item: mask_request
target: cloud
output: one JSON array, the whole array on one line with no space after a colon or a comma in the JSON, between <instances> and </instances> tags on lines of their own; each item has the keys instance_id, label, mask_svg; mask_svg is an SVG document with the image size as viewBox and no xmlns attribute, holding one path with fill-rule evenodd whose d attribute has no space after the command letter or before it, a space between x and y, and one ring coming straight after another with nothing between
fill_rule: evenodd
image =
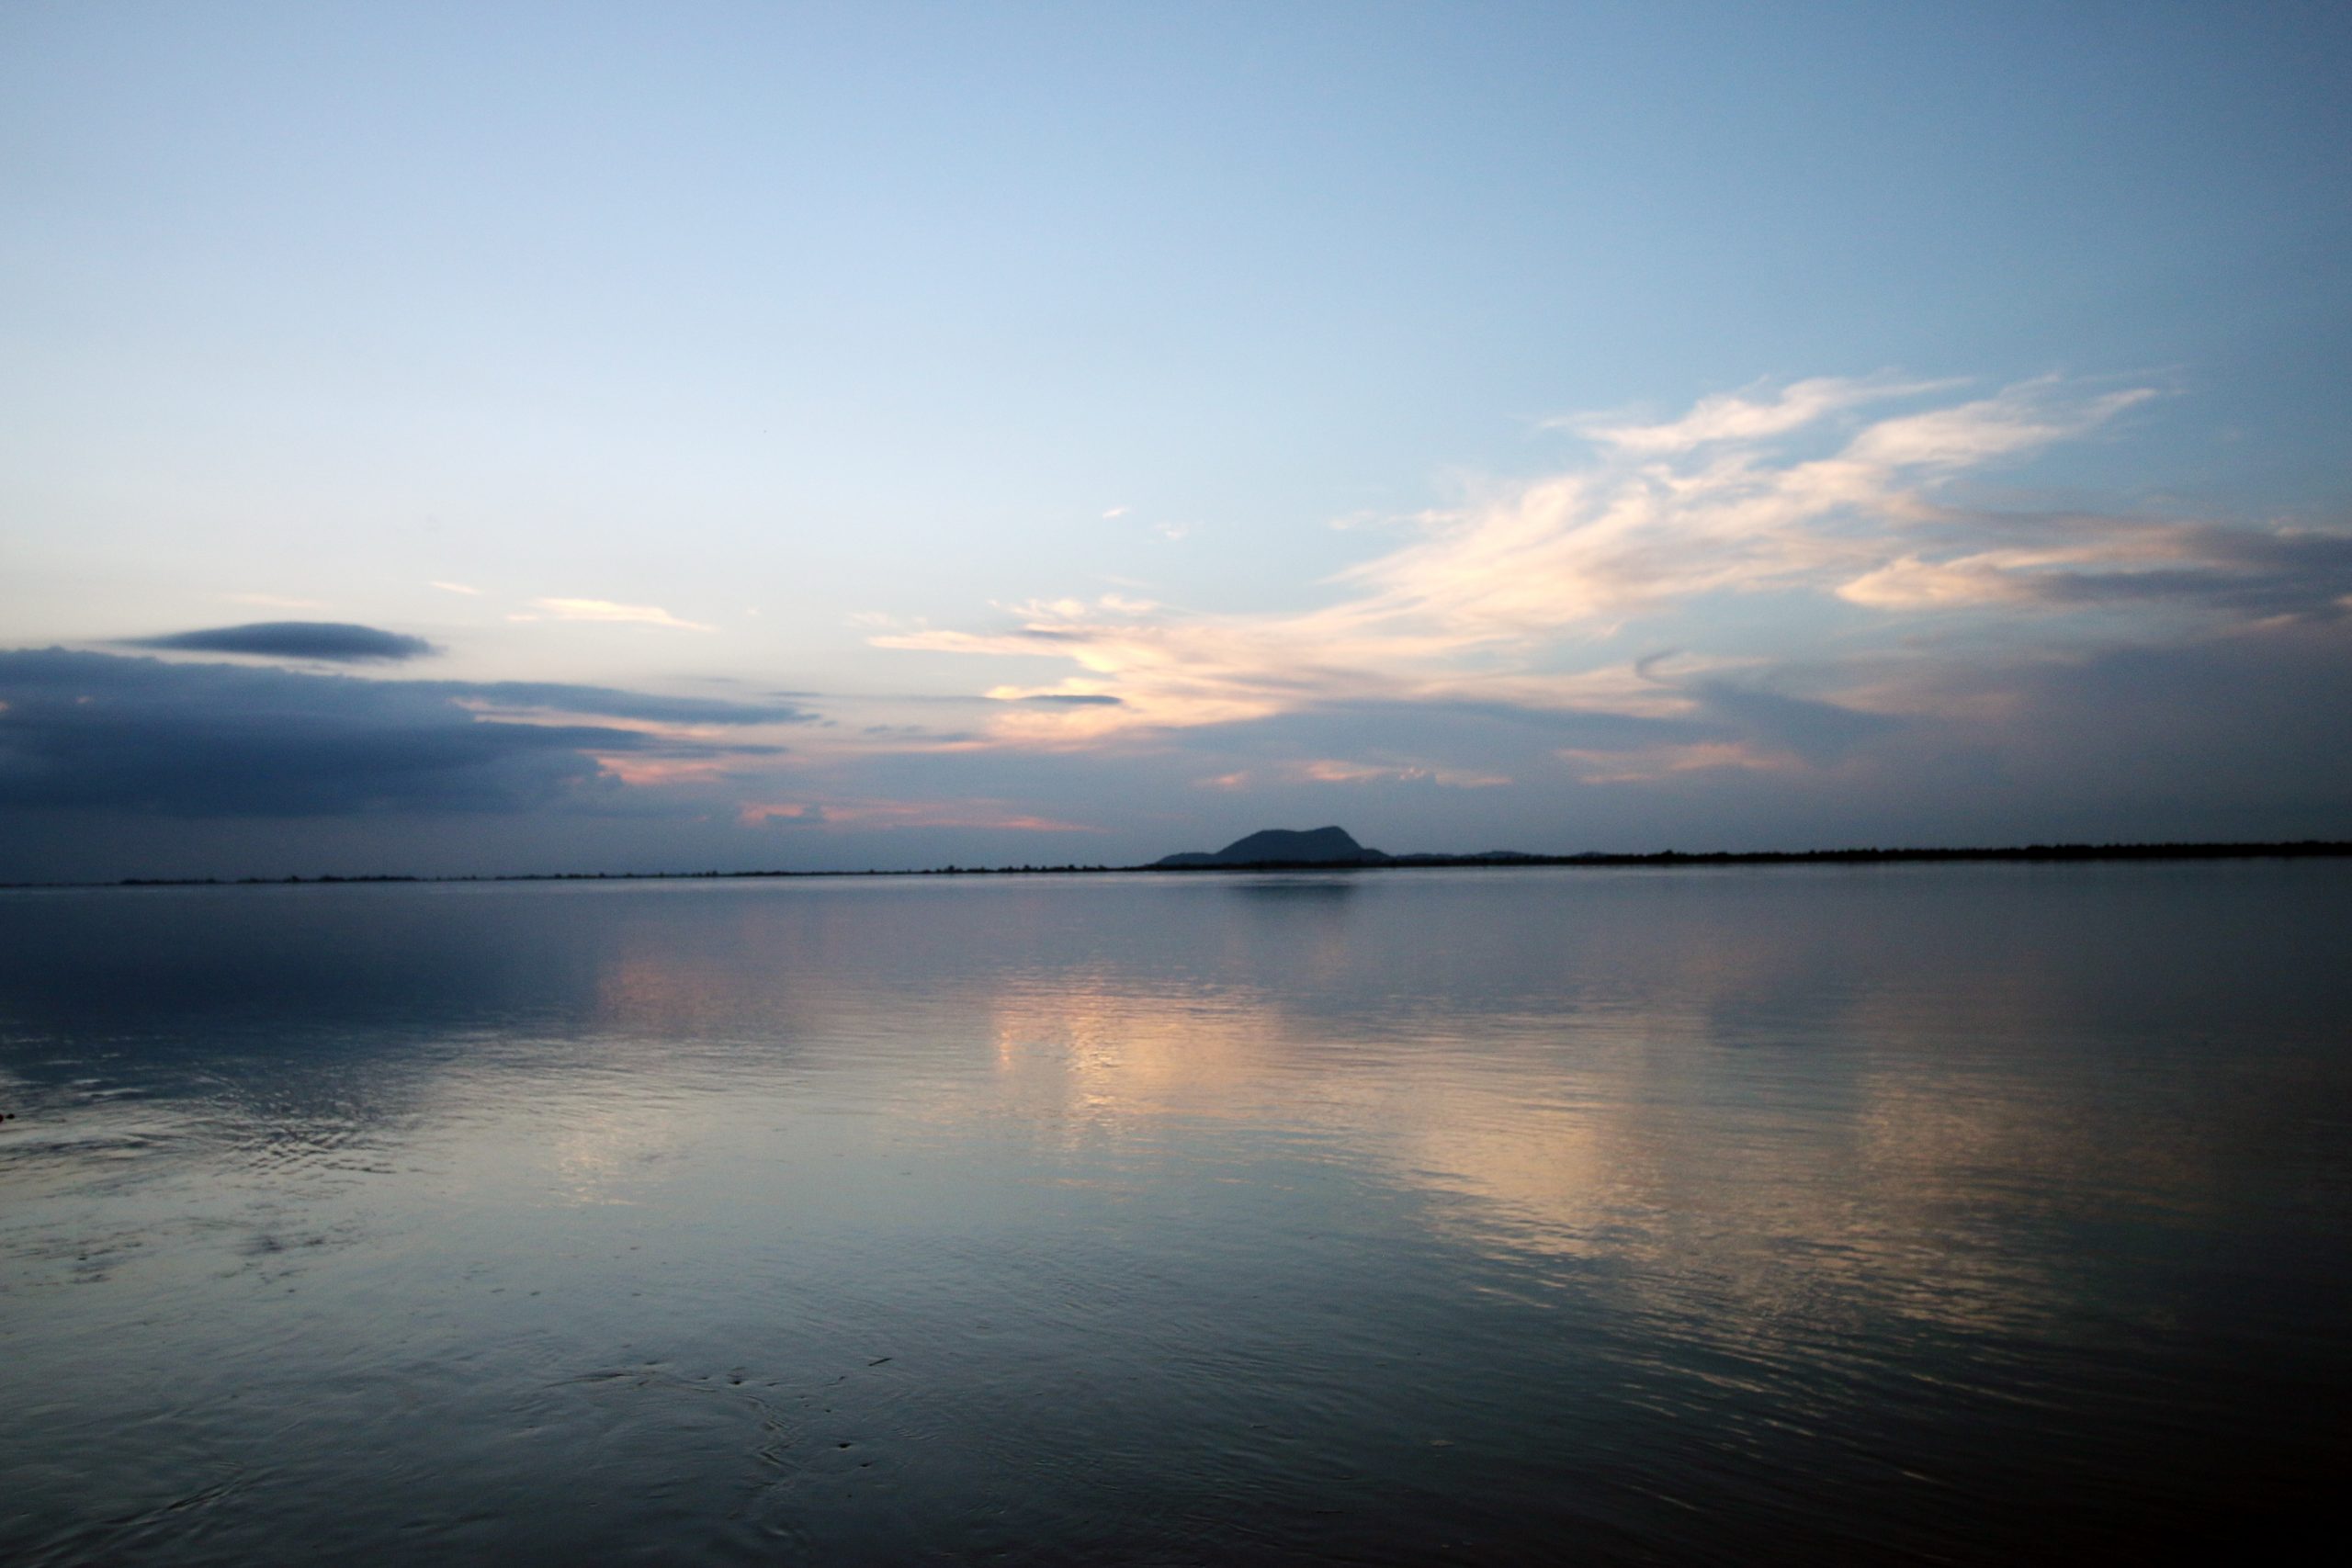
<instances>
[{"instance_id":1,"label":"cloud","mask_svg":"<svg viewBox=\"0 0 2352 1568\"><path fill-rule=\"evenodd\" d=\"M1715 443L1753 442L1786 434L1815 424L1832 414L1866 404L1947 389L1958 384L1951 381L1903 381L1883 377L1869 378L1818 378L1799 381L1776 390L1763 384L1745 394L1718 394L1702 399L1679 420L1655 424L1622 423L1599 416L1576 416L1545 422L1547 427L1576 431L1599 445L1624 454L1642 456L1677 455Z\"/></svg>"},{"instance_id":2,"label":"cloud","mask_svg":"<svg viewBox=\"0 0 2352 1568\"><path fill-rule=\"evenodd\" d=\"M817 715L794 704L778 701L755 702L641 694L597 686L551 682L407 682L413 689L468 704L482 711L533 711L650 722L660 725L731 727L815 722Z\"/></svg>"},{"instance_id":3,"label":"cloud","mask_svg":"<svg viewBox=\"0 0 2352 1568\"><path fill-rule=\"evenodd\" d=\"M2151 395L2145 389L2089 396L2041 379L1951 407L1895 415L1826 434L1837 439L1824 451L1778 437L1824 434L1816 426L1832 411L1921 388L1829 382L1800 383L1813 393L1782 400L1754 421L1696 413L1680 425L1618 433L1598 464L1499 491L1432 525L1430 537L1342 574L1363 596L1324 618L1366 627L1422 626L1457 645L1508 649L1527 639L1592 637L1712 594L1827 594L1907 555L1975 554L1986 534L2044 536L2035 540L2081 550L2093 534L2109 559L2138 560L2128 547L2145 525L2076 518L2071 529L1957 510L1937 492L1956 475L2083 434ZM1754 422L1771 438L1727 434Z\"/></svg>"},{"instance_id":4,"label":"cloud","mask_svg":"<svg viewBox=\"0 0 2352 1568\"><path fill-rule=\"evenodd\" d=\"M285 621L256 623L125 640L125 646L176 651L218 653L342 662L399 661L435 654L440 650L422 638L349 623Z\"/></svg>"},{"instance_id":5,"label":"cloud","mask_svg":"<svg viewBox=\"0 0 2352 1568\"><path fill-rule=\"evenodd\" d=\"M1329 784L1419 783L1451 788L1484 788L1506 786L1513 782L1510 776L1417 764L1398 765L1362 763L1332 759L1319 759L1303 762L1295 771L1305 781Z\"/></svg>"},{"instance_id":6,"label":"cloud","mask_svg":"<svg viewBox=\"0 0 2352 1568\"><path fill-rule=\"evenodd\" d=\"M797 709L647 695L586 686L379 680L236 665L189 663L54 649L0 652L0 807L126 811L175 817L301 817L388 811L481 812L610 802L629 769L605 765L621 758L645 780L660 774L656 762L690 763L769 757L779 748L750 738L713 740L687 727L791 722ZM602 722L557 719L560 712L605 716ZM530 719L484 714L482 707L538 716Z\"/></svg>"},{"instance_id":7,"label":"cloud","mask_svg":"<svg viewBox=\"0 0 2352 1568\"><path fill-rule=\"evenodd\" d=\"M986 695L992 701L1027 704L1049 706L1124 706L1123 698L1104 693L1063 691L1027 692L1018 688L1001 687L991 689Z\"/></svg>"},{"instance_id":8,"label":"cloud","mask_svg":"<svg viewBox=\"0 0 2352 1568\"><path fill-rule=\"evenodd\" d=\"M1013 607L1014 626L989 632L921 626L874 635L880 647L1070 662L1083 672L1058 685L1003 690L1082 692L1121 702L999 715L990 729L999 744L1070 749L1142 734L1264 720L1340 704L1480 704L1758 725L1770 699L1818 699L1749 679L1734 687L1694 684L1709 662L1765 670L1835 634L1844 650L1895 647L1912 628L2071 638L2178 636L2185 617L2228 625L2267 616L2336 616L2352 589L2352 536L2256 523L1988 509L1966 501L1958 483L2095 434L2156 395L2152 388L2097 388L2047 377L1963 398L1956 383L1878 378L1815 379L1703 400L1679 420L1653 423L1589 419L1566 422L1594 443L1589 462L1537 479L1487 487L1465 505L1417 519L1419 537L1339 573L1329 604L1283 613L1225 615L1121 600L1046 600ZM1818 713L1804 735L1712 737L1758 757L1828 758L1838 726L1863 722ZM1631 636L1714 646L1687 659L1683 681L1651 680L1608 646Z\"/></svg>"},{"instance_id":9,"label":"cloud","mask_svg":"<svg viewBox=\"0 0 2352 1568\"><path fill-rule=\"evenodd\" d=\"M1725 770L1773 773L1792 766L1788 759L1738 741L1707 741L1618 750L1589 748L1562 748L1555 755L1570 765L1580 783L1591 785L1662 784L1679 775Z\"/></svg>"},{"instance_id":10,"label":"cloud","mask_svg":"<svg viewBox=\"0 0 2352 1568\"><path fill-rule=\"evenodd\" d=\"M443 592L466 596L479 596L481 592L479 588L455 581L435 580L430 581L425 585Z\"/></svg>"},{"instance_id":11,"label":"cloud","mask_svg":"<svg viewBox=\"0 0 2352 1568\"><path fill-rule=\"evenodd\" d=\"M1839 586L1839 597L1874 609L1912 610L1995 605L2062 611L2132 604L2169 604L2237 618L2325 615L2343 609L2342 595L2352 587L2352 536L2281 528L2262 530L2202 524L2143 524L2092 518L2053 523L2047 541L1934 559L1908 554ZM2069 521L2080 528L2078 538L2063 537Z\"/></svg>"},{"instance_id":12,"label":"cloud","mask_svg":"<svg viewBox=\"0 0 2352 1568\"><path fill-rule=\"evenodd\" d=\"M531 601L535 613L520 613L508 618L516 620L554 619L559 621L646 625L696 631L709 631L716 629L707 625L684 620L658 606L628 604L601 600L564 598L538 598Z\"/></svg>"},{"instance_id":13,"label":"cloud","mask_svg":"<svg viewBox=\"0 0 2352 1568\"><path fill-rule=\"evenodd\" d=\"M2347 784L2352 778L2352 620L2269 621L2168 646L2105 649L2072 655L2017 658L1982 666L1926 668L1911 673L1896 700L1933 719L1912 727L1899 755L1975 752L1996 758L2001 784L2028 798L2086 800L2120 793L2174 801L2190 809L2251 801L2329 807L2339 826L2346 821Z\"/></svg>"},{"instance_id":14,"label":"cloud","mask_svg":"<svg viewBox=\"0 0 2352 1568\"><path fill-rule=\"evenodd\" d=\"M751 803L739 808L738 818L744 825L875 829L955 829L1057 833L1098 833L1100 828L1038 816L1000 800L912 801L863 798L852 801Z\"/></svg>"},{"instance_id":15,"label":"cloud","mask_svg":"<svg viewBox=\"0 0 2352 1568\"><path fill-rule=\"evenodd\" d=\"M1714 680L1690 682L1696 715L1729 729L1750 756L1792 756L1815 764L1835 761L1864 744L1902 728L1904 721L1895 716Z\"/></svg>"}]
</instances>

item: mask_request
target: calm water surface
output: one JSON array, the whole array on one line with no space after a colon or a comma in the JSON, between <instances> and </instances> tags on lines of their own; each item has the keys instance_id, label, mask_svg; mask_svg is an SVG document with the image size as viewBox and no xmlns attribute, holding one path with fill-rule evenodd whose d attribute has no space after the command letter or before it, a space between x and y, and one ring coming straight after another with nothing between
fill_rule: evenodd
<instances>
[{"instance_id":1,"label":"calm water surface","mask_svg":"<svg viewBox=\"0 0 2352 1568\"><path fill-rule=\"evenodd\" d=\"M2352 1379L2352 865L2262 863L2182 866L1941 867L0 892L0 1558L40 1562L1379 1562L2071 1557L2314 1514L2344 1482Z\"/></svg>"}]
</instances>

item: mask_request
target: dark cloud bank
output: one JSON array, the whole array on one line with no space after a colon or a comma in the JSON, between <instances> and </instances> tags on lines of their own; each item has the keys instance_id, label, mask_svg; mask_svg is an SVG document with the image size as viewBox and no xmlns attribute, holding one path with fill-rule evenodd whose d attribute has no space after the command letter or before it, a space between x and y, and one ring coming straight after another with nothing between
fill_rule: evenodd
<instances>
[{"instance_id":1,"label":"dark cloud bank","mask_svg":"<svg viewBox=\"0 0 2352 1568\"><path fill-rule=\"evenodd\" d=\"M220 664L185 663L51 649L0 654L0 810L98 810L182 817L311 817L388 811L441 813L526 810L613 789L594 757L624 754L687 758L774 750L753 745L706 746L594 722L597 718L734 726L800 721L810 716L787 705L665 697L560 683L389 681ZM544 709L587 717L576 723L521 723L481 716L483 707Z\"/></svg>"}]
</instances>

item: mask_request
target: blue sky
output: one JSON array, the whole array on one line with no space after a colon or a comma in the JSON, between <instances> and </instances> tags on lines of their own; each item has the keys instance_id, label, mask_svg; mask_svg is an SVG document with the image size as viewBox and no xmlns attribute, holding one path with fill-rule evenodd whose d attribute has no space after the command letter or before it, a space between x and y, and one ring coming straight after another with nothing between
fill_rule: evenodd
<instances>
[{"instance_id":1,"label":"blue sky","mask_svg":"<svg viewBox=\"0 0 2352 1568\"><path fill-rule=\"evenodd\" d=\"M2330 6L25 6L0 16L0 876L1131 861L1274 826L1343 822L1383 848L1583 850L2352 833L2346 383L2352 357L2352 25ZM369 628L365 637L229 631L286 622Z\"/></svg>"}]
</instances>

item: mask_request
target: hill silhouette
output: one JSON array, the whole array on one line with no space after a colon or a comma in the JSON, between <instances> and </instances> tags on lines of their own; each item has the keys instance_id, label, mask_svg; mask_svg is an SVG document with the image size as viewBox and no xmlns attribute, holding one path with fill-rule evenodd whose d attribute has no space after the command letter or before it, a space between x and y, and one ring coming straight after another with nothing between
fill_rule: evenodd
<instances>
[{"instance_id":1,"label":"hill silhouette","mask_svg":"<svg viewBox=\"0 0 2352 1568\"><path fill-rule=\"evenodd\" d=\"M1265 829L1249 835L1215 852L1185 852L1162 858L1154 867L1170 869L1291 865L1367 865L1390 863L1393 857L1362 845L1341 827L1328 826L1309 830Z\"/></svg>"}]
</instances>

